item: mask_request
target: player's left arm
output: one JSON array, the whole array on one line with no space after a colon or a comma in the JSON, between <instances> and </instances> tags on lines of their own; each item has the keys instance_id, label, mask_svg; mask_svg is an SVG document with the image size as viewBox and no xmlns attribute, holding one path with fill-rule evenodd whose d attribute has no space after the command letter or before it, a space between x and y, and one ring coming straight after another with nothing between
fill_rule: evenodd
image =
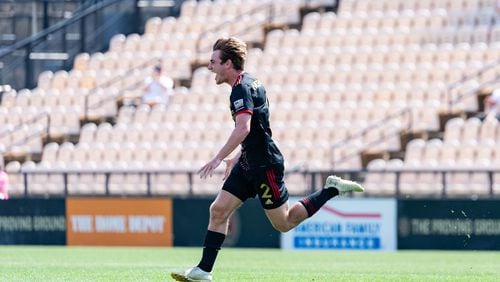
<instances>
[{"instance_id":1,"label":"player's left arm","mask_svg":"<svg viewBox=\"0 0 500 282\"><path fill-rule=\"evenodd\" d=\"M239 146L250 132L252 114L248 111L242 111L236 114L235 123L235 127L232 132L228 139L224 145L219 151L213 159L202 167L198 172L201 178L206 178L207 176L211 176L213 171L219 166L221 162Z\"/></svg>"}]
</instances>

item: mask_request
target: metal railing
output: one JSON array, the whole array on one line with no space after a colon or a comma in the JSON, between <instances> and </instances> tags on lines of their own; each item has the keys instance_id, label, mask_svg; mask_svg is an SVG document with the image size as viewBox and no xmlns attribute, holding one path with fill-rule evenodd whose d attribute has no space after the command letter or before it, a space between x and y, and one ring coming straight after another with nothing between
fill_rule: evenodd
<instances>
[{"instance_id":1,"label":"metal railing","mask_svg":"<svg viewBox=\"0 0 500 282\"><path fill-rule=\"evenodd\" d=\"M495 77L485 82L477 87L477 89L472 89L465 93L456 93L459 95L452 95L456 92L459 91L459 87L463 86L467 82L476 79L487 72L491 70L495 71L495 68L500 67L500 59L490 63L478 70L470 74L466 75L460 79L448 85L447 90L447 109L450 114L454 112L454 106L464 99L476 94L477 90L490 85L496 83L500 80L500 71L495 72Z\"/></svg>"},{"instance_id":2,"label":"metal railing","mask_svg":"<svg viewBox=\"0 0 500 282\"><path fill-rule=\"evenodd\" d=\"M336 151L347 144L365 136L372 131L384 126L394 120L402 119L405 115L409 115L408 122L409 120L406 130L411 130L413 122L412 119L412 108L406 107L399 112L391 114L379 121L376 121L370 124L356 133L349 136L338 142L333 145L331 150L332 162L332 168L335 168L335 163L345 161L355 157L359 157L360 150L356 150L345 155L342 159L336 160L334 158ZM464 99L477 94L477 91L484 87L500 82L500 72L496 71L495 73L495 77L479 85L475 88L464 93L458 93L458 95L453 96L453 91L457 91L458 88L467 82L476 78L500 65L500 60L497 60L470 74L465 76L454 82L449 84L447 88L447 106L448 114L453 114L453 107ZM371 146L375 146L385 141L387 138L380 138L364 145L363 149ZM399 134L401 132L395 132L395 134Z\"/></svg>"},{"instance_id":3,"label":"metal railing","mask_svg":"<svg viewBox=\"0 0 500 282\"><path fill-rule=\"evenodd\" d=\"M97 94L99 90L106 87L110 87L114 84L118 83L126 79L135 74L136 70L141 70L152 67L160 59L156 58L153 58L135 67L128 70L124 73L116 76L109 80L97 86L90 91L85 95L84 106L84 120L88 120L89 110L95 109L101 106L105 103L114 100L123 96L125 91L129 90L134 89L137 84L135 84L128 88L123 90L116 95L109 95L100 100L95 102L94 104L90 104L89 100L93 96Z\"/></svg>"},{"instance_id":4,"label":"metal railing","mask_svg":"<svg viewBox=\"0 0 500 282\"><path fill-rule=\"evenodd\" d=\"M201 182L195 183L194 178L199 177L196 171L181 169L176 170L170 169L74 169L54 169L46 170L39 168L23 169L17 174L22 176L23 193L11 193L13 197L37 197L41 196L50 197L58 197L72 195L81 195L90 196L90 194L83 194L78 191L70 191L69 185L80 184L74 181L70 181L70 176L81 175L103 176L102 181L91 185L101 185L102 196L156 196L158 190L162 190L161 195L182 195L186 196L209 195L215 195L217 191L207 192L199 187L205 185ZM323 181L329 175L335 173L351 179L361 176L366 179L371 174L394 174L393 182L371 183L383 188L387 192L382 192L378 189L371 190L367 188L361 196L368 197L387 196L407 198L411 196L431 196L440 198L457 197L469 198L484 197L500 197L500 187L495 188L496 182L500 176L500 168L448 168L430 169L426 168L418 169L411 169L400 168L396 169L369 170L346 170L340 171L324 170L287 172L286 176L297 174L302 176L304 186L301 193L290 193L298 196L316 191L322 188ZM132 193L122 190L110 191L111 176L128 174L139 175L143 176L143 182L136 182L135 184L147 188L142 192ZM59 185L56 193L47 191L45 193L38 191L31 191L30 187L34 177L39 175L52 176L61 176L63 180ZM403 182L401 177L405 174L413 174L418 176L424 174L433 174L436 182L426 184L435 188L435 190L420 192L418 186L418 182L411 183ZM186 181L178 184L185 185L184 192L168 188L175 183L153 183L153 177L160 175L186 175ZM456 174L469 175L481 175L484 180L480 182L466 181L459 183L451 179ZM468 193L454 191L457 185L468 187ZM221 177L223 171L214 171L214 177ZM469 187L473 185L481 187L475 191ZM125 184L115 182L114 185ZM205 191L202 195L197 191ZM361 181L361 183L368 184L369 182ZM388 194L387 190L394 190ZM16 175L11 174L11 179ZM155 185L161 185L160 189ZM416 188L407 189L412 186ZM42 183L36 182L39 186ZM401 188L406 185L405 189Z\"/></svg>"},{"instance_id":5,"label":"metal railing","mask_svg":"<svg viewBox=\"0 0 500 282\"><path fill-rule=\"evenodd\" d=\"M274 4L270 3L266 3L250 10L246 12L240 14L213 27L206 30L199 35L196 41L195 48L197 54L199 55L204 53L210 51L213 43L212 41L209 45L202 45L205 38L209 35L213 33L219 32L230 27L232 24L236 24L240 20L245 17L252 16L262 12L264 12L268 15L264 21L256 21L253 25L245 27L231 35L238 36L244 34L253 29L258 28L262 29L264 24L270 24L275 17L275 9ZM201 58L197 58L198 62Z\"/></svg>"},{"instance_id":6,"label":"metal railing","mask_svg":"<svg viewBox=\"0 0 500 282\"><path fill-rule=\"evenodd\" d=\"M359 153L364 150L371 146L375 146L387 140L388 138L400 135L401 131L398 129L388 136L385 135L364 145L363 147L353 151L351 151L345 155L343 155L341 159L334 159L336 151L347 145L354 140L364 137L374 130L377 130L385 126L391 122L395 120L399 120L407 116L407 121L408 123L406 129L407 130L411 129L413 125L413 121L412 110L410 107L406 107L401 110L396 112L397 113L390 114L378 121L376 121L366 126L366 127L336 143L331 147L331 155L332 159L331 161L332 169L336 169L335 168L336 163L340 163L348 160L354 157L359 157Z\"/></svg>"},{"instance_id":7,"label":"metal railing","mask_svg":"<svg viewBox=\"0 0 500 282\"><path fill-rule=\"evenodd\" d=\"M153 58L133 68L122 74L116 76L107 81L100 84L92 89L85 95L84 106L84 119L87 120L90 110L95 109L101 106L105 103L123 96L124 90L116 95L109 95L100 100L99 100L92 104L89 103L90 97L97 94L100 89L107 87L109 87L126 79L133 75L138 70L150 67L159 59ZM46 135L45 136L50 139L50 112L41 112L33 118L6 130L0 132L0 138L14 134L18 131L23 129L24 126L30 126L36 124L42 119L46 119L46 125L44 129ZM41 132L33 132L22 140L14 144L10 144L4 149L7 153L15 147L26 143L35 138L39 138L43 131ZM129 88L132 89L137 85L133 85Z\"/></svg>"},{"instance_id":8,"label":"metal railing","mask_svg":"<svg viewBox=\"0 0 500 282\"><path fill-rule=\"evenodd\" d=\"M30 129L30 134L23 139L24 140L19 140L15 143L9 144L4 148L4 152L0 152L1 153L8 153L17 147L25 144L31 140L36 138L40 138L44 133L47 138L50 134L50 127L51 121L49 112L41 112L32 118L23 122L22 124L19 124L11 128L8 128L2 132L0 132L0 138L3 138L16 132L24 129L22 128L26 126L30 126L38 124L40 120L45 120L45 126L38 131L31 131Z\"/></svg>"},{"instance_id":9,"label":"metal railing","mask_svg":"<svg viewBox=\"0 0 500 282\"><path fill-rule=\"evenodd\" d=\"M76 13L71 17L56 24L37 34L19 41L12 45L0 50L0 84L10 84L14 89L33 88L36 84L36 75L43 71L51 68L55 70L68 69L73 58L79 53L100 51L105 49L112 35L121 32L111 28L126 30L134 31L138 28L134 24L139 16L135 0L102 0ZM127 13L132 15L132 18L126 21ZM122 20L124 24L116 25ZM108 9L115 9L115 11L108 11Z\"/></svg>"},{"instance_id":10,"label":"metal railing","mask_svg":"<svg viewBox=\"0 0 500 282\"><path fill-rule=\"evenodd\" d=\"M452 190L454 185L468 186L467 189L469 192L467 197L471 197L477 196L474 191L470 186L475 185L483 185L483 196L500 196L500 191L494 191L495 177L500 179L500 168L495 168L491 167L487 168L471 167L440 167L438 168L407 168L375 170L366 170L362 172L366 175L369 174L394 174L395 181L393 184L396 196L404 196L401 191L401 187L403 184L416 186L421 184L417 182L413 183L403 183L401 180L401 176L405 174L413 174L418 177L424 174L433 174L433 178L440 182L432 183L427 183L428 186L433 185L441 190L436 189L436 193L431 193L436 196L446 197L454 194ZM481 183L471 181L463 181L459 183L451 179L455 174L467 175L469 179L472 174L481 174L488 179L486 184L483 180ZM418 191L418 188L414 189Z\"/></svg>"}]
</instances>

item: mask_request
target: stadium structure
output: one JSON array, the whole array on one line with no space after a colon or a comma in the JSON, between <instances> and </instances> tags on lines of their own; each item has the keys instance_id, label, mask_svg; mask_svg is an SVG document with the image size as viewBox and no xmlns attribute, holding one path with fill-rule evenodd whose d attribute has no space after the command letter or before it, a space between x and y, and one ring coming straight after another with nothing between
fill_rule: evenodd
<instances>
[{"instance_id":1,"label":"stadium structure","mask_svg":"<svg viewBox=\"0 0 500 282\"><path fill-rule=\"evenodd\" d=\"M44 1L0 1L0 160L10 179L10 199L81 197L213 197L221 187L220 176L201 181L195 172L222 146L233 126L228 108L228 87L216 86L207 67L213 41L222 36L238 36L247 42L249 50L246 68L266 85L270 102L273 134L286 159L286 182L291 196L301 196L321 188L327 175L336 174L362 183L367 190L359 198L494 200L500 196L500 124L496 118L482 118L485 99L496 89L500 89L500 2L493 0L275 0L271 1L241 0L188 1L116 0L88 1L48 0ZM143 82L158 61L175 83L173 98L168 106L131 105L142 93Z\"/></svg>"}]
</instances>

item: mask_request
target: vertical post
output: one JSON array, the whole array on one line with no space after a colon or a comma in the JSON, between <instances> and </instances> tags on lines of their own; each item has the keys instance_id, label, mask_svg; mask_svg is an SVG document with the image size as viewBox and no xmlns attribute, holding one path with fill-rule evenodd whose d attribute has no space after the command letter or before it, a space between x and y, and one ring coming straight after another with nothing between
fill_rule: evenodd
<instances>
[{"instance_id":1,"label":"vertical post","mask_svg":"<svg viewBox=\"0 0 500 282\"><path fill-rule=\"evenodd\" d=\"M48 6L48 1L46 0L44 0L43 3L43 29L47 29L49 26Z\"/></svg>"},{"instance_id":2,"label":"vertical post","mask_svg":"<svg viewBox=\"0 0 500 282\"><path fill-rule=\"evenodd\" d=\"M1 60L0 63L0 84L7 84L5 83L6 79L5 81L4 67L4 64ZM0 101L1 103L1 99Z\"/></svg>"},{"instance_id":3,"label":"vertical post","mask_svg":"<svg viewBox=\"0 0 500 282\"><path fill-rule=\"evenodd\" d=\"M489 182L489 186L490 196L493 196L494 191L493 190L493 171L491 170L487 172L488 174Z\"/></svg>"},{"instance_id":4,"label":"vertical post","mask_svg":"<svg viewBox=\"0 0 500 282\"><path fill-rule=\"evenodd\" d=\"M111 173L107 172L105 174L105 193L108 197L110 193L109 192L109 182L110 174Z\"/></svg>"},{"instance_id":5,"label":"vertical post","mask_svg":"<svg viewBox=\"0 0 500 282\"><path fill-rule=\"evenodd\" d=\"M28 195L28 176L26 172L22 172L23 176L24 184L24 196L27 197Z\"/></svg>"},{"instance_id":6,"label":"vertical post","mask_svg":"<svg viewBox=\"0 0 500 282\"><path fill-rule=\"evenodd\" d=\"M37 33L37 5L36 1L34 1L32 2L31 19L31 35L33 35ZM44 11L45 13L45 10Z\"/></svg>"},{"instance_id":7,"label":"vertical post","mask_svg":"<svg viewBox=\"0 0 500 282\"><path fill-rule=\"evenodd\" d=\"M85 39L86 41L85 30L85 22L86 16L83 16L80 20L80 52L78 53L82 53L85 52L86 48Z\"/></svg>"},{"instance_id":8,"label":"vertical post","mask_svg":"<svg viewBox=\"0 0 500 282\"><path fill-rule=\"evenodd\" d=\"M316 188L316 174L314 173L309 173L310 177L311 177L311 181L310 185L311 185L310 189L310 193L311 193L315 192ZM307 174L305 171L303 174L304 179L306 178Z\"/></svg>"},{"instance_id":9,"label":"vertical post","mask_svg":"<svg viewBox=\"0 0 500 282\"><path fill-rule=\"evenodd\" d=\"M63 174L64 189L64 193L67 198L68 195L68 174L69 173L65 172Z\"/></svg>"},{"instance_id":10,"label":"vertical post","mask_svg":"<svg viewBox=\"0 0 500 282\"><path fill-rule=\"evenodd\" d=\"M193 179L193 175L192 172L188 172L187 174L188 174L189 191L189 193L191 196L194 195Z\"/></svg>"},{"instance_id":11,"label":"vertical post","mask_svg":"<svg viewBox=\"0 0 500 282\"><path fill-rule=\"evenodd\" d=\"M149 172L146 173L147 189L147 195L150 196L152 195L151 190L151 173Z\"/></svg>"},{"instance_id":12,"label":"vertical post","mask_svg":"<svg viewBox=\"0 0 500 282\"><path fill-rule=\"evenodd\" d=\"M32 63L30 58L30 54L32 50L32 43L28 43L26 47L25 62L25 82L24 84L26 88L32 88L33 84L33 72Z\"/></svg>"},{"instance_id":13,"label":"vertical post","mask_svg":"<svg viewBox=\"0 0 500 282\"><path fill-rule=\"evenodd\" d=\"M395 177L396 184L395 182L396 194L397 198L399 198L400 194L400 181L401 171L397 171L395 172L396 174L396 179Z\"/></svg>"},{"instance_id":14,"label":"vertical post","mask_svg":"<svg viewBox=\"0 0 500 282\"><path fill-rule=\"evenodd\" d=\"M136 30L133 32L140 33L139 26L143 26L143 24L141 24L141 10L138 4L138 0L135 0L134 3L134 9L133 7L134 13L134 17L133 22L135 22L135 24Z\"/></svg>"},{"instance_id":15,"label":"vertical post","mask_svg":"<svg viewBox=\"0 0 500 282\"><path fill-rule=\"evenodd\" d=\"M442 176L442 182L443 188L442 195L445 196L447 191L446 192L447 188L446 175L446 171L443 171L441 172Z\"/></svg>"},{"instance_id":16,"label":"vertical post","mask_svg":"<svg viewBox=\"0 0 500 282\"><path fill-rule=\"evenodd\" d=\"M65 28L63 28L61 32L61 44L62 44L61 48L63 53L67 53L67 29ZM69 62L69 57L68 55L68 59L64 60L62 66L65 69L69 68L68 64Z\"/></svg>"}]
</instances>

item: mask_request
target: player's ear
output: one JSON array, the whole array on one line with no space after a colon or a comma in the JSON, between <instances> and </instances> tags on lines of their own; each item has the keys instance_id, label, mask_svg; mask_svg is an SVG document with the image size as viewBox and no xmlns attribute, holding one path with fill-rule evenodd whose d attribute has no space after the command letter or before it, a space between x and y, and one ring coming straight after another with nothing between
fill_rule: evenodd
<instances>
[{"instance_id":1,"label":"player's ear","mask_svg":"<svg viewBox=\"0 0 500 282\"><path fill-rule=\"evenodd\" d=\"M227 59L225 63L224 64L226 67L231 68L233 67L233 61L232 63L231 59Z\"/></svg>"}]
</instances>

